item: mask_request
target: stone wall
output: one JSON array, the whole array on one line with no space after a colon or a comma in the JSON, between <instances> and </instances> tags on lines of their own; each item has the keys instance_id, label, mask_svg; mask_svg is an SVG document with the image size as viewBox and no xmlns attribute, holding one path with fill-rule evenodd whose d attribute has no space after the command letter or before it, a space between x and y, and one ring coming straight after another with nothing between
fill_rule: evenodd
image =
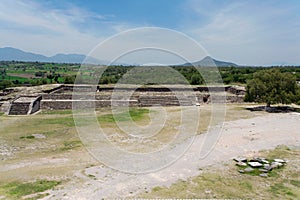
<instances>
[{"instance_id":1,"label":"stone wall","mask_svg":"<svg viewBox=\"0 0 300 200\"><path fill-rule=\"evenodd\" d=\"M230 93L237 95L245 95L246 91L244 87L229 87L227 91Z\"/></svg>"},{"instance_id":2,"label":"stone wall","mask_svg":"<svg viewBox=\"0 0 300 200\"><path fill-rule=\"evenodd\" d=\"M235 96L226 96L226 103L243 103L244 101L244 96L242 95L237 95Z\"/></svg>"},{"instance_id":3,"label":"stone wall","mask_svg":"<svg viewBox=\"0 0 300 200\"><path fill-rule=\"evenodd\" d=\"M77 86L79 90L73 88L73 85L61 85L44 91L43 95L30 100L30 105L27 105L27 102L16 102L16 100L12 101L10 108L12 108L12 113L17 113L19 108L20 113L25 113L27 109L28 114L34 113L40 109L51 110L72 109L72 102L79 108L89 108L110 107L111 105L120 106L154 106L158 105L163 106L189 106L208 103L239 103L243 102L244 96L244 91L242 87L230 87L232 86L221 87L217 86L213 87L198 86L190 88L191 87L177 86L172 86L169 88L154 86L150 86L139 88L135 90L133 86L125 86L116 90L111 86L88 86L90 85ZM73 93L73 89L78 92Z\"/></svg>"},{"instance_id":4,"label":"stone wall","mask_svg":"<svg viewBox=\"0 0 300 200\"><path fill-rule=\"evenodd\" d=\"M238 103L243 102L244 95L238 95L240 91L230 86L222 87L217 86L208 88L204 86L194 87L192 89L187 87L174 87L170 89L163 87L147 87L134 89L133 87L123 87L116 90L110 86L104 86L100 87L92 86L76 86L75 92L81 91L73 94L73 87L71 85L62 87L57 90L43 95L43 99L41 102L41 109L72 109L72 103L76 101L76 106L84 108L95 107L107 107L111 106L113 101L113 105L126 106L153 106L157 105L164 106L190 106L198 104L211 103ZM130 101L127 101L128 97L127 97L130 93ZM97 92L94 90L97 89Z\"/></svg>"},{"instance_id":5,"label":"stone wall","mask_svg":"<svg viewBox=\"0 0 300 200\"><path fill-rule=\"evenodd\" d=\"M82 100L78 101L68 100L42 100L41 103L41 109L50 110L73 109L72 108L74 102L74 108L78 109L91 108L96 107L94 108L109 107L112 105L115 106L140 106L140 104L138 100L128 100L130 101L122 100L118 101L104 100Z\"/></svg>"},{"instance_id":6,"label":"stone wall","mask_svg":"<svg viewBox=\"0 0 300 200\"><path fill-rule=\"evenodd\" d=\"M41 103L40 108L46 110L55 110L68 109L72 109L72 101L63 101L47 100L42 100Z\"/></svg>"},{"instance_id":7,"label":"stone wall","mask_svg":"<svg viewBox=\"0 0 300 200\"><path fill-rule=\"evenodd\" d=\"M39 96L36 100L32 102L30 106L31 106L31 107L28 114L32 114L40 110L40 103L42 99L42 96Z\"/></svg>"},{"instance_id":8,"label":"stone wall","mask_svg":"<svg viewBox=\"0 0 300 200\"><path fill-rule=\"evenodd\" d=\"M27 115L30 107L30 102L13 102L10 107L9 112L8 114L11 115Z\"/></svg>"}]
</instances>

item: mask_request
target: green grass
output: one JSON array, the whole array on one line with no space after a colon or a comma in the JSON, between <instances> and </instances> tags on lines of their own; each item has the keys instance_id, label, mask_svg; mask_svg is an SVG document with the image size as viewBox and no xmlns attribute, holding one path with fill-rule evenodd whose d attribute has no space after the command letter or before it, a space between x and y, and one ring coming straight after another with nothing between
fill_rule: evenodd
<instances>
[{"instance_id":1,"label":"green grass","mask_svg":"<svg viewBox=\"0 0 300 200\"><path fill-rule=\"evenodd\" d=\"M128 113L125 111L120 113L114 114L116 115L110 114L103 115L98 117L98 121L101 122L111 123L118 122L133 121L137 121L143 118L145 114L149 114L149 109L142 109L134 108L130 108L129 111L129 116Z\"/></svg>"},{"instance_id":2,"label":"green grass","mask_svg":"<svg viewBox=\"0 0 300 200\"><path fill-rule=\"evenodd\" d=\"M38 113L38 115L46 115L44 114L48 115L52 115L55 114L59 115L64 114L72 114L72 110L70 109L68 110L45 110Z\"/></svg>"},{"instance_id":3,"label":"green grass","mask_svg":"<svg viewBox=\"0 0 300 200\"><path fill-rule=\"evenodd\" d=\"M296 197L296 195L294 194L292 189L288 187L282 182L278 183L276 183L270 186L270 192L276 196L280 195L283 196L288 197L288 196L292 197Z\"/></svg>"},{"instance_id":4,"label":"green grass","mask_svg":"<svg viewBox=\"0 0 300 200\"><path fill-rule=\"evenodd\" d=\"M97 117L98 121L104 123L124 122L129 121L138 121L144 118L145 114L149 114L149 109L130 108L129 111L129 116L126 111L115 114L107 114ZM72 114L72 110L57 110L53 111L44 111L38 115L53 114L67 115L68 116L60 117L43 119L37 120L36 124L55 124L64 125L70 127L74 127L75 125L74 120L72 115L68 115L68 114ZM90 123L89 117L81 118L84 119L80 121L76 120L76 125L81 126L85 126L90 124L91 122Z\"/></svg>"},{"instance_id":5,"label":"green grass","mask_svg":"<svg viewBox=\"0 0 300 200\"><path fill-rule=\"evenodd\" d=\"M50 118L37 120L36 124L54 124L63 125L69 127L74 127L75 125L74 120L72 116L68 116L66 117L62 117Z\"/></svg>"},{"instance_id":6,"label":"green grass","mask_svg":"<svg viewBox=\"0 0 300 200\"><path fill-rule=\"evenodd\" d=\"M32 139L36 138L32 135L28 135L30 136L21 136L20 139Z\"/></svg>"},{"instance_id":7,"label":"green grass","mask_svg":"<svg viewBox=\"0 0 300 200\"><path fill-rule=\"evenodd\" d=\"M65 145L60 149L63 151L65 151L77 148L82 146L82 142L80 141L74 140L76 141L66 141L62 144Z\"/></svg>"},{"instance_id":8,"label":"green grass","mask_svg":"<svg viewBox=\"0 0 300 200\"><path fill-rule=\"evenodd\" d=\"M296 187L300 188L300 180L290 180L290 183Z\"/></svg>"},{"instance_id":9,"label":"green grass","mask_svg":"<svg viewBox=\"0 0 300 200\"><path fill-rule=\"evenodd\" d=\"M4 190L4 193L8 200L9 199L19 199L23 197L24 196L37 193L47 191L45 190L53 189L53 188L61 183L60 181L40 180L38 180L34 182L21 183L19 182L13 182L2 186L1 189Z\"/></svg>"},{"instance_id":10,"label":"green grass","mask_svg":"<svg viewBox=\"0 0 300 200\"><path fill-rule=\"evenodd\" d=\"M30 81L30 79L16 76L12 76L6 75L4 78L4 79L1 77L0 76L0 80L7 80L13 81L17 80L21 82L28 81Z\"/></svg>"}]
</instances>

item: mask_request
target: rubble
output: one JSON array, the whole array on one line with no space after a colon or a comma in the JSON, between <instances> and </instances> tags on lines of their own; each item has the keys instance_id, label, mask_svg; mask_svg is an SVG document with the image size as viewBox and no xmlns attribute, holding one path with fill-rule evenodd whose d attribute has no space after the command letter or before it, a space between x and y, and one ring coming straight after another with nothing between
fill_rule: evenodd
<instances>
[{"instance_id":1,"label":"rubble","mask_svg":"<svg viewBox=\"0 0 300 200\"><path fill-rule=\"evenodd\" d=\"M274 169L277 169L283 167L286 163L287 161L278 158L274 159L269 159L258 157L251 158L249 159L242 157L233 158L233 159L236 163L236 164L239 168L238 172L242 173L242 174L246 173L250 173L254 172L254 174L258 174L261 177L268 177L268 173Z\"/></svg>"}]
</instances>

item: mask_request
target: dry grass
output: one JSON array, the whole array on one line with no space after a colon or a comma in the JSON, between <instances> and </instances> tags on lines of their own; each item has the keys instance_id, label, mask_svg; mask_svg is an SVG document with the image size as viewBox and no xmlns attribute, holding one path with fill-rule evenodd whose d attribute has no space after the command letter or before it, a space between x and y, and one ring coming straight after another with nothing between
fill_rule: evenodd
<instances>
[{"instance_id":1,"label":"dry grass","mask_svg":"<svg viewBox=\"0 0 300 200\"><path fill-rule=\"evenodd\" d=\"M222 168L218 167L206 168L199 176L191 178L185 181L181 180L169 187L156 187L152 188L152 191L138 195L139 197L146 198L215 198L228 199L226 198L235 199L300 199L300 167L299 169L300 150L298 149L291 150L283 146L282 146L270 151L261 152L262 155L268 158L283 158L291 161L283 168L279 170L269 177L265 178L238 173L234 162L225 163Z\"/></svg>"},{"instance_id":2,"label":"dry grass","mask_svg":"<svg viewBox=\"0 0 300 200\"><path fill-rule=\"evenodd\" d=\"M21 183L38 179L51 177L55 177L62 180L73 176L76 171L81 170L88 166L100 164L92 158L85 149L79 139L73 119L72 112L68 111L45 111L36 115L28 116L12 116L0 115L0 121L1 125L0 134L0 185L4 185L16 181ZM169 115L165 125L154 137L155 141L143 149L146 145L136 146L135 144L133 151L151 151L161 147L173 139L178 132L177 128L180 124L180 108L176 107L168 107L166 109ZM115 122L117 120L122 124L126 125L130 119L121 112L117 118L112 118L111 111L106 108L96 111L99 121L109 136L119 131L122 135L122 141L127 135L121 131ZM243 109L243 105L230 105L226 107L227 116L226 120L233 120L243 118L250 118L259 115L263 113L251 113L250 111ZM150 123L149 113L148 109L140 109L131 111L131 117L137 125L144 126ZM201 116L200 120L200 124L197 134L205 132L210 124L211 116L210 105L200 107ZM130 144L127 144L117 139L115 142L125 148L131 148ZM161 113L150 108L151 114L155 117L159 116ZM39 134L45 136L45 138L33 138L31 134ZM177 188L178 192L182 190L182 193L175 193L183 197L185 189L181 189ZM89 126L89 124L80 124L83 126ZM171 188L169 192L176 191ZM194 123L193 118L190 123ZM195 106L194 109L200 109Z\"/></svg>"}]
</instances>

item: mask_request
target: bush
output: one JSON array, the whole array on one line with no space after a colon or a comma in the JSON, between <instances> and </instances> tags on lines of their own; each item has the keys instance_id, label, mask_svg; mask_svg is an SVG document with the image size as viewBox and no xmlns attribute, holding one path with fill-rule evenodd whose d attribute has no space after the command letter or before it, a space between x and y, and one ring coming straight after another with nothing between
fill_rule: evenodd
<instances>
[{"instance_id":1,"label":"bush","mask_svg":"<svg viewBox=\"0 0 300 200\"><path fill-rule=\"evenodd\" d=\"M67 76L65 77L64 78L64 83L67 84L74 84L75 80L75 76Z\"/></svg>"},{"instance_id":2,"label":"bush","mask_svg":"<svg viewBox=\"0 0 300 200\"><path fill-rule=\"evenodd\" d=\"M2 90L9 87L13 86L13 83L11 81L7 80L4 80L0 82L0 90Z\"/></svg>"}]
</instances>

